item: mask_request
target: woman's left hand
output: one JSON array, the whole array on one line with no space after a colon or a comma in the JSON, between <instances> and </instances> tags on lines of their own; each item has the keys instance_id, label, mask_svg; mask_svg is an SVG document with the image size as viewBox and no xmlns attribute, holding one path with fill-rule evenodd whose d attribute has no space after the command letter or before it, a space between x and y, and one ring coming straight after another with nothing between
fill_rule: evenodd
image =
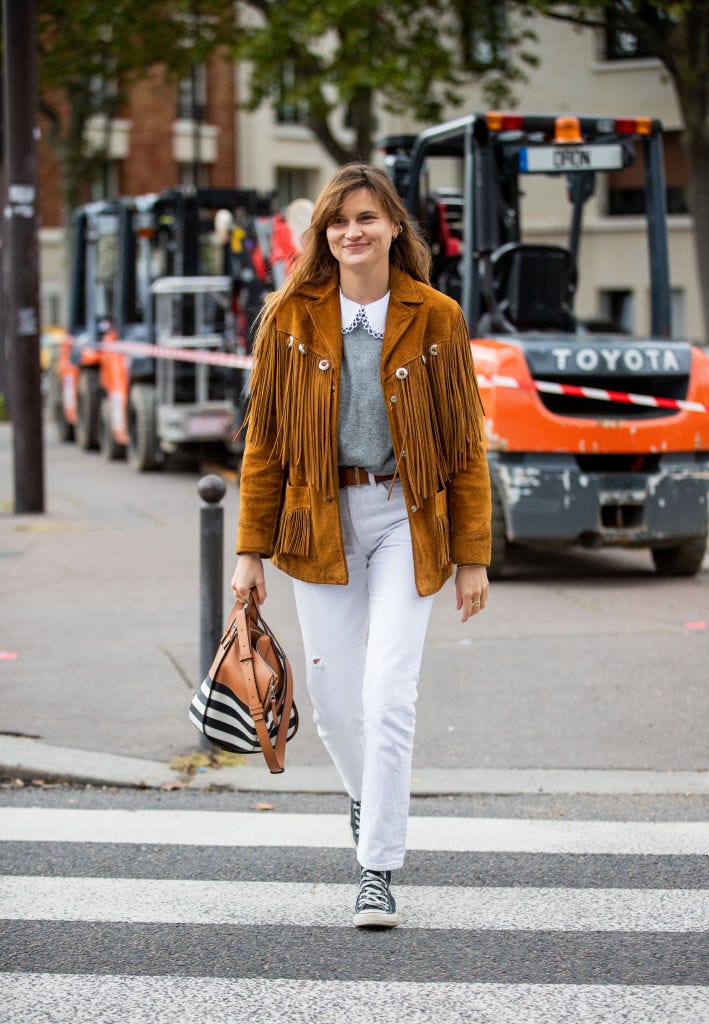
<instances>
[{"instance_id":1,"label":"woman's left hand","mask_svg":"<svg viewBox=\"0 0 709 1024\"><path fill-rule=\"evenodd\" d=\"M472 616L483 610L486 606L488 593L488 580L485 566L460 566L457 570L455 580L457 603L457 609L462 611L461 622L465 622Z\"/></svg>"}]
</instances>

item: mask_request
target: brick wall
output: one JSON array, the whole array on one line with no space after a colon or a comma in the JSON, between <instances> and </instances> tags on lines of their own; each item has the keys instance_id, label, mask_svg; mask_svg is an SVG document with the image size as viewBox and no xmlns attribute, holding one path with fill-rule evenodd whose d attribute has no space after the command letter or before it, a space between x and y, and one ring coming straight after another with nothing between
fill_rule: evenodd
<instances>
[{"instance_id":1,"label":"brick wall","mask_svg":"<svg viewBox=\"0 0 709 1024\"><path fill-rule=\"evenodd\" d=\"M130 91L125 116L131 121L130 138L130 151L128 157L121 161L119 170L120 190L123 195L135 195L175 185L178 179L178 167L173 157L172 126L176 116L176 84L165 79L162 69L153 69Z\"/></svg>"},{"instance_id":2,"label":"brick wall","mask_svg":"<svg viewBox=\"0 0 709 1024\"><path fill-rule=\"evenodd\" d=\"M236 154L236 74L233 62L216 56L207 63L207 121L220 129L218 140L218 160L210 167L210 186L229 188L237 185Z\"/></svg>"}]
</instances>

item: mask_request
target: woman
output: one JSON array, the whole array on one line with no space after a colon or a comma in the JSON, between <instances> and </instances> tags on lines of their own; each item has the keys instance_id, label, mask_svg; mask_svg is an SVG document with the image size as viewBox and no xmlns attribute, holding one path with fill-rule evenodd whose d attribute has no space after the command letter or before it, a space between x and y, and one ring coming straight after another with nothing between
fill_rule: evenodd
<instances>
[{"instance_id":1,"label":"woman","mask_svg":"<svg viewBox=\"0 0 709 1024\"><path fill-rule=\"evenodd\" d=\"M237 563L231 586L238 600L246 600L252 587L265 600L264 556L293 578L307 666L307 681L319 735L339 772L351 800L351 824L361 871L354 925L394 927L398 914L390 888L391 874L404 860L418 676L432 599L456 566L456 596L463 623L486 606L490 539L490 493L479 398L466 326L459 305L429 286L430 255L386 174L366 165L352 163L335 172L316 202L304 250L285 285L268 299L257 330L246 443L241 476Z\"/></svg>"}]
</instances>

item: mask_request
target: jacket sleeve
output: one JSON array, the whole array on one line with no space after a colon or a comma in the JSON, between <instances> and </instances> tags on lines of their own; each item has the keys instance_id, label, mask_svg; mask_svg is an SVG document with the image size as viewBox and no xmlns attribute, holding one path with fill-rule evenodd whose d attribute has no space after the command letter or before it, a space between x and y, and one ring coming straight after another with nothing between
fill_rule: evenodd
<instances>
[{"instance_id":1,"label":"jacket sleeve","mask_svg":"<svg viewBox=\"0 0 709 1024\"><path fill-rule=\"evenodd\" d=\"M283 486L284 472L276 447L276 407L274 399L273 354L275 347L275 332L270 332L262 341L251 378L245 449L241 467L239 516L236 549L237 553L256 552L269 559L273 554Z\"/></svg>"},{"instance_id":2,"label":"jacket sleeve","mask_svg":"<svg viewBox=\"0 0 709 1024\"><path fill-rule=\"evenodd\" d=\"M475 423L472 430L469 425L468 454L464 465L452 474L448 487L452 561L457 564L476 564L489 565L491 556L491 486L485 446L484 413L478 387L467 328L461 315L456 326L456 333L463 336L461 356L465 371L459 374L459 380L464 381L467 392L464 403L473 413Z\"/></svg>"}]
</instances>

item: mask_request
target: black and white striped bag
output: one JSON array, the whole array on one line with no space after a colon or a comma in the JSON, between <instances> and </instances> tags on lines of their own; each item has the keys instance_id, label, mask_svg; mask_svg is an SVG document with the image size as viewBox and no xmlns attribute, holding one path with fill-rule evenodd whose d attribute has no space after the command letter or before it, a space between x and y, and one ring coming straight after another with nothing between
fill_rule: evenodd
<instances>
[{"instance_id":1,"label":"black and white striped bag","mask_svg":"<svg viewBox=\"0 0 709 1024\"><path fill-rule=\"evenodd\" d=\"M262 617L254 590L246 606L239 602L234 606L208 675L193 698L189 710L189 719L211 742L225 750L247 754L261 751L271 773L284 772L285 746L298 729L298 713L293 698L293 684L291 668L287 656Z\"/></svg>"}]
</instances>

